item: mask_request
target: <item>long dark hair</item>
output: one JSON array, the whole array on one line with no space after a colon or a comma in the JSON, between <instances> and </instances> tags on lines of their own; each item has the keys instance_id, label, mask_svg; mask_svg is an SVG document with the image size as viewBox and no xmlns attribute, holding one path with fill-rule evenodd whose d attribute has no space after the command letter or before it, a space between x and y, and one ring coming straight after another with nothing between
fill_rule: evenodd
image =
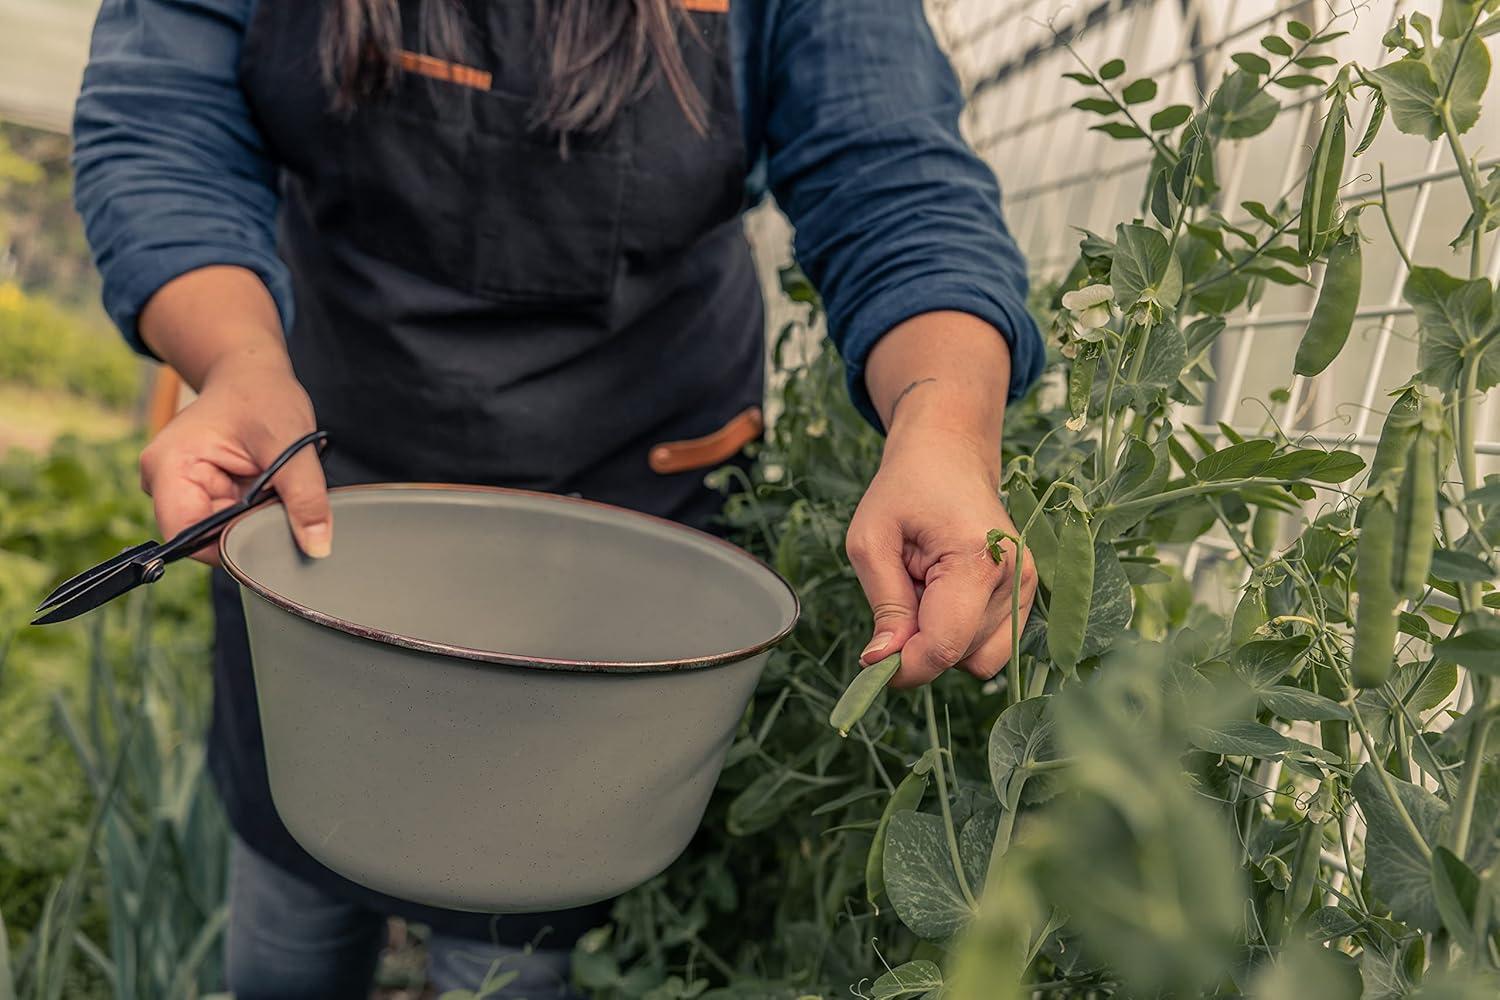
<instances>
[{"instance_id":1,"label":"long dark hair","mask_svg":"<svg viewBox=\"0 0 1500 1000\"><path fill-rule=\"evenodd\" d=\"M534 123L564 136L602 131L628 105L642 96L658 79L664 80L694 128L702 133L707 126L704 99L692 80L683 55L679 33L696 39L696 30L674 0L535 0L537 29L548 43L539 47L544 83L534 111ZM345 111L390 89L396 77L402 43L401 9L398 0L329 0L319 44L324 75L333 91L335 107ZM420 0L419 38L426 53L455 60L464 54L467 20L461 0Z\"/></svg>"}]
</instances>

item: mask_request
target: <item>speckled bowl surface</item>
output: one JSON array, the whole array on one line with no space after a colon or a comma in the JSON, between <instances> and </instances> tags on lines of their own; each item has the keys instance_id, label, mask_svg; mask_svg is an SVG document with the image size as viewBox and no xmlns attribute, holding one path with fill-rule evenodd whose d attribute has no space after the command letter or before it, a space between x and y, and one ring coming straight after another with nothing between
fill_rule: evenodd
<instances>
[{"instance_id":1,"label":"speckled bowl surface","mask_svg":"<svg viewBox=\"0 0 1500 1000\"><path fill-rule=\"evenodd\" d=\"M725 542L684 527L621 509L543 494L469 487L386 485L334 489L335 554L321 561L299 555L278 504L258 508L232 523L220 542L224 565L239 583L246 612L273 801L289 830L307 851L334 870L370 888L420 903L481 912L526 912L578 906L610 897L649 880L679 855L697 828L735 731L770 651L796 623L798 604L789 586L766 566Z\"/></svg>"}]
</instances>

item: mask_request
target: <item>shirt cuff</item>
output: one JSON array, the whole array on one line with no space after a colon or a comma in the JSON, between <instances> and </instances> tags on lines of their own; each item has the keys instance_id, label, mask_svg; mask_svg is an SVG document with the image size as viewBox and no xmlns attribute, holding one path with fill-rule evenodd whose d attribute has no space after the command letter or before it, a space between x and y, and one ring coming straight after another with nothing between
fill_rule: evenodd
<instances>
[{"instance_id":1,"label":"shirt cuff","mask_svg":"<svg viewBox=\"0 0 1500 1000\"><path fill-rule=\"evenodd\" d=\"M168 251L148 250L134 251L134 261L110 268L104 296L104 307L131 347L143 356L160 361L144 342L138 328L140 316L150 298L167 283L191 271L210 266L238 266L254 272L266 286L276 304L284 332L291 329L293 317L293 300L289 274L279 258L271 258L240 248L203 244Z\"/></svg>"},{"instance_id":2,"label":"shirt cuff","mask_svg":"<svg viewBox=\"0 0 1500 1000\"><path fill-rule=\"evenodd\" d=\"M839 341L846 369L850 397L857 410L878 430L885 431L865 384L865 369L870 352L884 335L905 321L930 312L951 311L967 313L996 327L1010 348L1011 371L1007 397L1008 403L1020 399L1040 379L1045 361L1044 345L1035 322L1021 302L996 296L971 283L922 281L918 286L888 288L864 304L848 322Z\"/></svg>"}]
</instances>

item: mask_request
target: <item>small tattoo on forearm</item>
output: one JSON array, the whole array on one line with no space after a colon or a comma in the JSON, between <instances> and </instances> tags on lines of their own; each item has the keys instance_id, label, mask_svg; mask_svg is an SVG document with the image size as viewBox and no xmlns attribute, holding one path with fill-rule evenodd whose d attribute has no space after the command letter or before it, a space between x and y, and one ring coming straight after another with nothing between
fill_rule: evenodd
<instances>
[{"instance_id":1,"label":"small tattoo on forearm","mask_svg":"<svg viewBox=\"0 0 1500 1000\"><path fill-rule=\"evenodd\" d=\"M915 389L920 386L927 383L934 383L938 380L934 377L928 377L913 381L904 388L897 396L892 405L890 415L893 420L896 410L904 399Z\"/></svg>"}]
</instances>

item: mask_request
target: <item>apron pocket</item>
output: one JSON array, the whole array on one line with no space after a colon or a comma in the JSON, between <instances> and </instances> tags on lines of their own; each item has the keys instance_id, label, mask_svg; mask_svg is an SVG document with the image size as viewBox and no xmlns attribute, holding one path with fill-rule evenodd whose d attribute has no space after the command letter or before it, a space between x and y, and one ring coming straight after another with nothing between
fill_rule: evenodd
<instances>
[{"instance_id":1,"label":"apron pocket","mask_svg":"<svg viewBox=\"0 0 1500 1000\"><path fill-rule=\"evenodd\" d=\"M342 127L336 148L344 189L328 198L319 221L321 226L344 229L361 251L449 287L468 288L474 253L473 209L476 195L472 180L470 128L457 116L424 119L406 112L378 106L356 112L355 127Z\"/></svg>"},{"instance_id":2,"label":"apron pocket","mask_svg":"<svg viewBox=\"0 0 1500 1000\"><path fill-rule=\"evenodd\" d=\"M494 300L527 303L597 303L606 300L612 290L619 250L629 156L623 149L571 147L565 157L555 140L479 133L475 138L481 174L473 290Z\"/></svg>"}]
</instances>

